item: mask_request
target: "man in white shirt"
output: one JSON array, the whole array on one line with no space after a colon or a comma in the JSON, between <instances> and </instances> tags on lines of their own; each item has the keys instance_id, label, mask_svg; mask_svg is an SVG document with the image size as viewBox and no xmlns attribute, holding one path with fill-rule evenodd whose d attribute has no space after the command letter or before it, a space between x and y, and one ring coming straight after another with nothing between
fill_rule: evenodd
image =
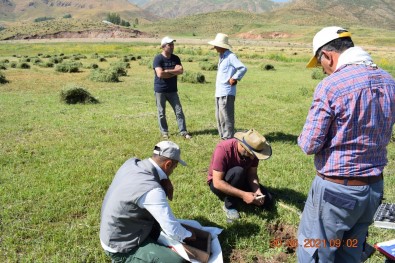
<instances>
[{"instance_id":1,"label":"man in white shirt","mask_svg":"<svg viewBox=\"0 0 395 263\"><path fill-rule=\"evenodd\" d=\"M152 157L144 160L133 158L126 161L117 172L107 192L103 202L101 213L100 236L101 246L114 262L131 262L135 261L154 262L167 262L171 263L184 262L183 258L169 248L158 243L157 238L161 230L174 239L181 242L196 239L195 234L181 225L175 217L166 199L172 200L173 188L169 177L180 162L184 167L186 163L180 158L180 149L178 145L170 141L162 141L155 146Z\"/></svg>"}]
</instances>

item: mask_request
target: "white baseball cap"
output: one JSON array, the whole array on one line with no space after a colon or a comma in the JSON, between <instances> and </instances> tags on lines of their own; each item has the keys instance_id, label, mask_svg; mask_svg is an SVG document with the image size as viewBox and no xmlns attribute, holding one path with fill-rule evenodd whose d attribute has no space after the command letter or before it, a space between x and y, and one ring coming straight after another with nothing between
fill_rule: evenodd
<instances>
[{"instance_id":1,"label":"white baseball cap","mask_svg":"<svg viewBox=\"0 0 395 263\"><path fill-rule=\"evenodd\" d=\"M181 159L181 152L179 146L175 143L171 141L162 141L155 145L155 147L153 153L162 156L166 157L170 159L178 161L178 162L184 166L188 165Z\"/></svg>"},{"instance_id":2,"label":"white baseball cap","mask_svg":"<svg viewBox=\"0 0 395 263\"><path fill-rule=\"evenodd\" d=\"M311 68L316 67L318 66L318 62L316 56L317 51L323 46L328 43L336 39L346 37L351 37L351 33L346 30L346 29L340 27L334 26L330 26L332 27L326 27L322 29L317 33L316 34L313 39L313 56L310 60L306 66L306 68Z\"/></svg>"},{"instance_id":3,"label":"white baseball cap","mask_svg":"<svg viewBox=\"0 0 395 263\"><path fill-rule=\"evenodd\" d=\"M167 36L165 36L161 41L161 47L163 47L164 45L177 41Z\"/></svg>"}]
</instances>

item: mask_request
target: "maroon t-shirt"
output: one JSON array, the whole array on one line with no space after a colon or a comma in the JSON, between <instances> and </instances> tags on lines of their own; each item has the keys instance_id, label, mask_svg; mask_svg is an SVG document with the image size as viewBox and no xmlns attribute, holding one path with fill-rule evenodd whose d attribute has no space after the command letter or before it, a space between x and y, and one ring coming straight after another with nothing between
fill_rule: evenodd
<instances>
[{"instance_id":1,"label":"maroon t-shirt","mask_svg":"<svg viewBox=\"0 0 395 263\"><path fill-rule=\"evenodd\" d=\"M226 173L230 169L237 166L243 167L246 170L252 167L257 167L260 161L256 157L253 159L248 158L242 159L238 153L237 147L238 143L238 140L234 138L222 141L216 146L213 154L209 168L208 173L207 182L210 183L213 177L213 170Z\"/></svg>"}]
</instances>

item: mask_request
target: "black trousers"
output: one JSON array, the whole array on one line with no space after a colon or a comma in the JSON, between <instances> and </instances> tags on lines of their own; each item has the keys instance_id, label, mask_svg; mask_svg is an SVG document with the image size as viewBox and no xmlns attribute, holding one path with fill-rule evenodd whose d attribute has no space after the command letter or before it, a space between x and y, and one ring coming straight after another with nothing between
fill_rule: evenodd
<instances>
[{"instance_id":1,"label":"black trousers","mask_svg":"<svg viewBox=\"0 0 395 263\"><path fill-rule=\"evenodd\" d=\"M225 181L232 186L241 190L251 192L252 190L248 182L247 177L246 171L241 166L236 166L227 171L224 178ZM225 202L225 207L229 209L236 209L242 199L232 196L227 195L214 187L212 180L210 186L211 191L221 200ZM261 192L265 195L265 201L262 207L265 209L271 209L274 205L274 200L272 195L264 186L260 184L260 188Z\"/></svg>"}]
</instances>

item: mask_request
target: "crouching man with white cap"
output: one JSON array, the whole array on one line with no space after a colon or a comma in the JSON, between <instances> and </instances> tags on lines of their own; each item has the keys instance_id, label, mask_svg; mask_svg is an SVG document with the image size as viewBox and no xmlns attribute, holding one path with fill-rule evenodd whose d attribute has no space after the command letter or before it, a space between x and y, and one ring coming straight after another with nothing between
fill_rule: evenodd
<instances>
[{"instance_id":1,"label":"crouching man with white cap","mask_svg":"<svg viewBox=\"0 0 395 263\"><path fill-rule=\"evenodd\" d=\"M101 211L100 240L105 253L110 256L113 262L166 262L171 263L184 262L183 258L169 248L158 243L157 239L161 230L174 239L179 241L192 240L196 239L195 234L181 225L174 216L166 198L172 201L173 189L169 177L179 163L185 166L185 162L181 159L179 146L171 141L162 141L155 146L152 157L144 160L133 158L126 161L117 172L105 196Z\"/></svg>"}]
</instances>

